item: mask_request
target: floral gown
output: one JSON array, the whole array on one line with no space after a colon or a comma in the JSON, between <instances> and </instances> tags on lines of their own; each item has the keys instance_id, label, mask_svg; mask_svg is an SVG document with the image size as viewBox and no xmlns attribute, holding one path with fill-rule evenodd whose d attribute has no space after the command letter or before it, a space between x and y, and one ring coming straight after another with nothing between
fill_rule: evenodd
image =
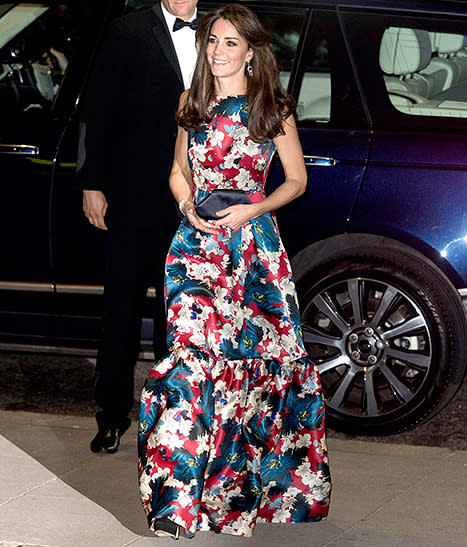
<instances>
[{"instance_id":1,"label":"floral gown","mask_svg":"<svg viewBox=\"0 0 467 547\"><path fill-rule=\"evenodd\" d=\"M166 296L169 354L156 364L148 376L142 393L139 434L139 469L141 498L151 529L156 518L168 518L183 527L189 538L199 529L251 537L256 522L292 523L318 521L327 515L330 491L330 482L324 433L324 408L318 373L304 349L295 289L289 262L272 215L266 214L250 221L237 231L225 228L217 235L202 233L184 219L174 237L166 263ZM275 148L273 142L258 144L250 138L247 129L248 114L246 96L214 98L210 110L212 122L189 133L189 160L192 168L195 203L214 188L233 188L247 191L252 202L262 199L265 180Z\"/></svg>"}]
</instances>

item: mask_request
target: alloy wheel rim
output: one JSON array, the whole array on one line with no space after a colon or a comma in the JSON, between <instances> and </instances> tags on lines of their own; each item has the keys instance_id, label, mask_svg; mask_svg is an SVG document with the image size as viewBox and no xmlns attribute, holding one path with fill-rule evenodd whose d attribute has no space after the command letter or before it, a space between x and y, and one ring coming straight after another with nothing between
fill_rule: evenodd
<instances>
[{"instance_id":1,"label":"alloy wheel rim","mask_svg":"<svg viewBox=\"0 0 467 547\"><path fill-rule=\"evenodd\" d=\"M320 372L328 409L355 418L380 418L396 412L411 403L424 384L432 366L433 356L433 343L428 321L420 308L407 292L386 281L364 277L355 277L330 283L313 296L302 313L304 341L310 356L317 365Z\"/></svg>"}]
</instances>

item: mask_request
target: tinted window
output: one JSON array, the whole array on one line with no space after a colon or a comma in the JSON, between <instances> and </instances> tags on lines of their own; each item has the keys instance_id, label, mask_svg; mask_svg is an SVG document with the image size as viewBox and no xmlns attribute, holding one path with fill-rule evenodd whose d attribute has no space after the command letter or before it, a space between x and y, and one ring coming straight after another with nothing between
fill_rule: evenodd
<instances>
[{"instance_id":1,"label":"tinted window","mask_svg":"<svg viewBox=\"0 0 467 547\"><path fill-rule=\"evenodd\" d=\"M296 113L298 120L316 121L323 123L329 122L331 118L331 71L329 63L329 37L324 29L320 25L316 25L311 37L311 43L309 44L307 54L309 59L307 69L304 73L302 83L299 94Z\"/></svg>"},{"instance_id":2,"label":"tinted window","mask_svg":"<svg viewBox=\"0 0 467 547\"><path fill-rule=\"evenodd\" d=\"M379 126L435 129L450 128L465 129L467 114L467 50L466 45L467 19L461 18L451 21L445 18L425 18L392 15L366 14L346 14L345 26L350 38L352 49L374 123Z\"/></svg>"},{"instance_id":3,"label":"tinted window","mask_svg":"<svg viewBox=\"0 0 467 547\"><path fill-rule=\"evenodd\" d=\"M326 125L334 127L366 127L367 123L353 69L336 14L334 12L317 10L312 13L311 24L304 45L295 91L298 98L296 111L298 124L303 126L316 125Z\"/></svg>"},{"instance_id":4,"label":"tinted window","mask_svg":"<svg viewBox=\"0 0 467 547\"><path fill-rule=\"evenodd\" d=\"M8 9L4 9L0 17L0 108L2 112L10 114L40 109L49 111L78 41L77 22L71 6L64 4L52 5L48 3L37 4L23 3L8 4Z\"/></svg>"},{"instance_id":5,"label":"tinted window","mask_svg":"<svg viewBox=\"0 0 467 547\"><path fill-rule=\"evenodd\" d=\"M282 85L287 89L294 64L300 39L306 18L306 10L302 9L285 9L278 8L260 9L254 9L259 17L265 29L271 37L273 49L278 63Z\"/></svg>"},{"instance_id":6,"label":"tinted window","mask_svg":"<svg viewBox=\"0 0 467 547\"><path fill-rule=\"evenodd\" d=\"M422 29L402 27L389 27L384 32L380 46L380 66L383 71L386 88L390 99L395 108L407 114L424 116L467 117L467 59L466 36L462 34L432 32Z\"/></svg>"}]
</instances>

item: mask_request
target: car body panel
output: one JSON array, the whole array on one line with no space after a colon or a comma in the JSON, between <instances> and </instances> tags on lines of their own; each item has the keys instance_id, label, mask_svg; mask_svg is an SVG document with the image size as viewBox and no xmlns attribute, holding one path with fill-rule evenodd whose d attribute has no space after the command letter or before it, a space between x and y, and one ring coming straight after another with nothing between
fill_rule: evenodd
<instances>
[{"instance_id":1,"label":"car body panel","mask_svg":"<svg viewBox=\"0 0 467 547\"><path fill-rule=\"evenodd\" d=\"M457 273L458 279L453 278L459 288L467 285L467 248L466 244L467 224L466 204L467 200L467 150L465 136L431 134L403 133L386 135L375 131L372 141L372 150L365 179L349 225L351 231L379 233L397 239L428 253L430 248L433 261L443 268L446 260Z\"/></svg>"},{"instance_id":2,"label":"car body panel","mask_svg":"<svg viewBox=\"0 0 467 547\"><path fill-rule=\"evenodd\" d=\"M287 246L288 253L292 256L298 252L307 244L347 230L347 226L360 186L364 174L369 148L369 131L321 130L313 130L305 128L299 131L305 157L310 156L307 161L308 187L306 194L292 204L277 211L282 236ZM267 191L273 191L283 180L284 176L280 165L275 163L272 170ZM333 160L330 166L312 165L313 158ZM331 209L333 214L328 214Z\"/></svg>"}]
</instances>

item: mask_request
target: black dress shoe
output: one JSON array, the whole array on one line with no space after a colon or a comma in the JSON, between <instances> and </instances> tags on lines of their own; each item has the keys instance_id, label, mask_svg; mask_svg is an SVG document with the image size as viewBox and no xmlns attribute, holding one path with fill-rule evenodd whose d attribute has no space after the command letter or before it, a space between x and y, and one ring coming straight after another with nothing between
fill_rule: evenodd
<instances>
[{"instance_id":1,"label":"black dress shoe","mask_svg":"<svg viewBox=\"0 0 467 547\"><path fill-rule=\"evenodd\" d=\"M160 519L156 519L154 523L154 529L156 537L170 537L178 541L180 534L180 526L166 518L162 518Z\"/></svg>"},{"instance_id":2,"label":"black dress shoe","mask_svg":"<svg viewBox=\"0 0 467 547\"><path fill-rule=\"evenodd\" d=\"M115 453L118 449L121 437L129 427L131 423L131 419L127 417L116 426L110 426L100 425L98 432L90 444L90 448L92 452L98 452Z\"/></svg>"}]
</instances>

